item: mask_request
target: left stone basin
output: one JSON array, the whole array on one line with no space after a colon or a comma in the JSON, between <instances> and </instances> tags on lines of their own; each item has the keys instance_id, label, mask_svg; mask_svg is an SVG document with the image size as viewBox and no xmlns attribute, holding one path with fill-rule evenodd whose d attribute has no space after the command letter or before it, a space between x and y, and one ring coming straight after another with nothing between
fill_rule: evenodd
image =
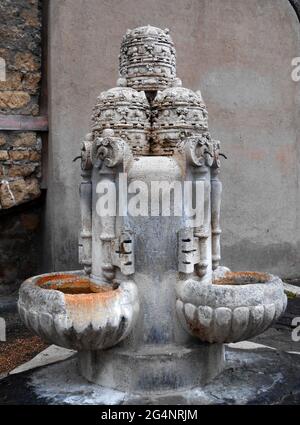
<instances>
[{"instance_id":1,"label":"left stone basin","mask_svg":"<svg viewBox=\"0 0 300 425\"><path fill-rule=\"evenodd\" d=\"M30 278L22 284L19 292L18 309L21 318L27 327L46 341L63 347L79 351L86 350L101 350L115 345L127 336L135 325L139 310L138 292L135 283L131 281L125 281L115 288L105 285L99 288L98 292L91 292L89 278L81 272L50 273Z\"/></svg>"}]
</instances>

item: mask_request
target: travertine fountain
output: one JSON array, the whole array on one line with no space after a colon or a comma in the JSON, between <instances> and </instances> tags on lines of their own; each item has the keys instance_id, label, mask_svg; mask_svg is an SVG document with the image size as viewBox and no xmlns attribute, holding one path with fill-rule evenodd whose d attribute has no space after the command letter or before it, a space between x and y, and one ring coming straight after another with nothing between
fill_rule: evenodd
<instances>
[{"instance_id":1,"label":"travertine fountain","mask_svg":"<svg viewBox=\"0 0 300 425\"><path fill-rule=\"evenodd\" d=\"M149 393L167 391L178 391L204 385L221 372L224 366L224 343L235 342L250 338L266 330L285 311L286 301L281 280L271 274L252 272L231 272L220 265L220 210L222 186L219 179L220 159L220 143L212 139L208 129L208 114L200 93L182 87L181 82L176 76L176 59L174 46L168 31L148 26L128 30L122 41L120 59L120 77L116 87L100 94L93 113L92 130L81 144L82 181L80 186L81 228L79 250L82 271L45 274L28 279L21 287L18 306L21 318L30 329L51 343L78 351L78 372L89 381L129 393ZM135 194L136 182L150 190L139 192L139 204L147 204L152 182L184 183L190 181L199 189L198 220L193 221L187 214L175 214L174 210L191 200L183 197L180 206L174 202L169 214L155 211L148 215L130 214L126 209ZM98 202L100 198L99 183L116 189L117 215L106 215L99 213ZM126 176L125 184L120 175Z\"/></svg>"}]
</instances>

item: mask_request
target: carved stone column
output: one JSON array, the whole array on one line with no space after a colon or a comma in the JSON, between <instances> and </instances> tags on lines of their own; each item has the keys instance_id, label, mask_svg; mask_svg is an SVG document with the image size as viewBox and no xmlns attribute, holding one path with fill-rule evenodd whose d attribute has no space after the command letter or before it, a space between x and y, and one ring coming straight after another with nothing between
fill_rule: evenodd
<instances>
[{"instance_id":1,"label":"carved stone column","mask_svg":"<svg viewBox=\"0 0 300 425\"><path fill-rule=\"evenodd\" d=\"M114 190L112 202L114 211L106 215L102 215L97 206L94 210L93 225L93 233L94 243L92 269L93 290L97 290L97 286L105 284L113 284L116 274L115 266L120 266L116 261L116 252L119 248L116 241L117 236L116 227L116 217L118 213L117 190L117 185L116 178L125 168L131 156L129 147L122 139L115 137L113 130L109 129L103 131L103 136L95 139L92 150L92 161L94 166L93 191L97 194L99 183L108 190ZM128 252L131 252L129 248Z\"/></svg>"},{"instance_id":2,"label":"carved stone column","mask_svg":"<svg viewBox=\"0 0 300 425\"><path fill-rule=\"evenodd\" d=\"M190 179L194 182L201 182L203 185L204 199L201 205L203 217L203 222L190 229L190 235L189 239L185 234L185 239L181 238L180 243L181 251L188 253L190 258L192 253L192 259L185 259L185 263L193 262L193 267L186 267L186 273L194 270L200 278L204 278L207 273L209 264L210 254L209 240L210 236L210 167L213 161L213 157L209 134L205 134L198 137L193 136L185 140L186 168L186 180ZM182 247L182 242L192 239L192 245L189 250L187 246ZM182 267L180 271L184 271Z\"/></svg>"},{"instance_id":3,"label":"carved stone column","mask_svg":"<svg viewBox=\"0 0 300 425\"><path fill-rule=\"evenodd\" d=\"M80 262L83 266L85 272L88 276L91 272L92 260L92 183L91 179L92 171L91 153L92 139L92 134L87 134L85 139L81 145L81 164L82 174L81 172L82 180L80 186L80 198L81 220L81 228L80 237L81 243Z\"/></svg>"},{"instance_id":4,"label":"carved stone column","mask_svg":"<svg viewBox=\"0 0 300 425\"><path fill-rule=\"evenodd\" d=\"M214 161L212 166L211 175L211 216L212 238L212 266L213 270L217 269L220 263L221 258L220 239L221 232L220 223L221 193L222 195L222 184L219 178L220 166L219 154L220 144L217 140L214 143Z\"/></svg>"}]
</instances>

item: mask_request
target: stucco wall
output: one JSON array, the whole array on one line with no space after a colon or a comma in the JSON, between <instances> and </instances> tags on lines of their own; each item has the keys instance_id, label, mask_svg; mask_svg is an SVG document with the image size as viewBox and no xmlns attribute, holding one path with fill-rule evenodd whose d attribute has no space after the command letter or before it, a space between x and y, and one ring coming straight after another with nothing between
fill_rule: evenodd
<instances>
[{"instance_id":1,"label":"stucco wall","mask_svg":"<svg viewBox=\"0 0 300 425\"><path fill-rule=\"evenodd\" d=\"M300 155L299 138L300 84L291 80L291 59L299 55L300 27L295 11L287 0L107 0L51 0L49 18L50 131L46 242L46 269L61 269L76 268L79 213L78 185L80 176L79 163L73 165L72 160L79 152L79 142L89 128L91 110L99 92L115 85L120 41L126 29L147 24L169 28L177 49L178 75L182 78L184 86L201 90L208 108L212 135L222 141L223 150L228 156L222 167L222 178L224 189L222 212L222 237L223 263L235 269L248 269L267 270L288 277L300 276L299 173Z\"/></svg>"}]
</instances>

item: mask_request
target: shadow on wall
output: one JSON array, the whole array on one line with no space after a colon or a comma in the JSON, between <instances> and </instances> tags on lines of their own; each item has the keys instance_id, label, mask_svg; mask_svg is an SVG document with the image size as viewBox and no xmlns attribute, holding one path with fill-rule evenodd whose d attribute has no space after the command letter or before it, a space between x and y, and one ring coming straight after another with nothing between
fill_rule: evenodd
<instances>
[{"instance_id":1,"label":"shadow on wall","mask_svg":"<svg viewBox=\"0 0 300 425\"><path fill-rule=\"evenodd\" d=\"M300 0L289 0L295 11L298 17L298 18L300 22Z\"/></svg>"},{"instance_id":2,"label":"shadow on wall","mask_svg":"<svg viewBox=\"0 0 300 425\"><path fill-rule=\"evenodd\" d=\"M1 211L0 216L0 295L6 295L12 293L19 288L20 284L27 278L40 272L42 252L42 237L41 226L43 211L44 195L39 200L30 202L6 211Z\"/></svg>"}]
</instances>

